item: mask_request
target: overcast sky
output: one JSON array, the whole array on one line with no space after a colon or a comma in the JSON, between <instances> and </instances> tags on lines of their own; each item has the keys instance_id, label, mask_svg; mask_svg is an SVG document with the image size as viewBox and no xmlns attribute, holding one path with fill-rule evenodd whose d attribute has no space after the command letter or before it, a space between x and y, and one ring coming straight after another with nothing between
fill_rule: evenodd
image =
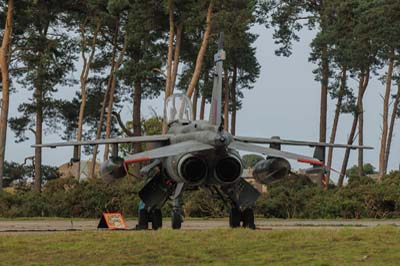
<instances>
[{"instance_id":1,"label":"overcast sky","mask_svg":"<svg viewBox=\"0 0 400 266\"><path fill-rule=\"evenodd\" d=\"M315 33L303 29L300 35L301 39L299 43L295 43L292 56L288 58L275 56L274 51L277 47L272 38L272 31L266 29L262 26L256 26L251 29L260 36L255 44L257 51L257 57L261 67L260 77L257 81L253 90L244 92L243 108L237 113L237 135L266 137L277 136L287 139L295 139L313 141L318 140L319 124L319 114L320 84L314 80L313 70L316 66L308 61L310 50L309 44ZM385 87L374 77L371 81L365 96L365 144L376 148L371 151L365 151L365 162L369 162L377 167L380 140L382 104L381 95ZM30 140L18 144L14 142L15 136L13 132L9 130L7 139L6 160L21 163L25 157L34 155L34 150L30 147L34 142L34 138L30 135ZM60 165L70 160L72 153L72 148L60 148L43 151L43 164ZM346 143L352 120L352 115L343 115L340 119L336 143ZM396 125L389 165L389 169L399 169L399 125ZM20 88L17 93L11 95L10 112L11 117L16 115L19 103L28 99L33 93ZM163 95L157 99L143 101L142 112L144 117L151 116L150 107L154 108L160 115L163 109ZM72 88L62 88L55 96L71 98L79 88L79 84ZM335 105L335 101L329 101L328 112L328 140L332 123ZM344 150L338 150L334 152L333 168L340 169ZM287 147L283 149L312 156L313 150L309 148L293 147ZM57 135L47 135L43 137L43 143L58 141L62 139ZM130 102L124 109L122 115L128 120L131 116L132 108ZM349 166L356 164L356 151L352 151L350 158ZM293 163L294 168L306 168L309 166ZM79 79L79 67L77 72L71 75Z\"/></svg>"}]
</instances>

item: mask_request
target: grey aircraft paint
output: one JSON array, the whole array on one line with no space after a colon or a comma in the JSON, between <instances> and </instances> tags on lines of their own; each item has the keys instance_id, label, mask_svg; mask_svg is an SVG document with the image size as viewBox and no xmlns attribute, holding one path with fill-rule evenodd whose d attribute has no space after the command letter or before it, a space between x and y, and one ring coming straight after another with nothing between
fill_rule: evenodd
<instances>
[{"instance_id":1,"label":"grey aircraft paint","mask_svg":"<svg viewBox=\"0 0 400 266\"><path fill-rule=\"evenodd\" d=\"M223 48L223 35L221 34L218 51L214 57L216 66L209 121L194 121L191 117L192 106L189 99L184 94L174 94L166 100L164 110L164 117L168 125L168 131L166 135L147 136L124 138L105 139L92 141L55 143L36 145L31 147L52 148L63 146L72 146L77 150L78 145L88 145L109 144L113 145L112 155L101 167L102 177L108 180L120 178L128 174L128 163L151 162L140 170L141 174L146 177L146 183L139 193L142 202L140 206L138 229L146 229L150 221L154 230L162 226L161 208L168 199L172 199L172 225L173 229L179 229L183 220L181 193L187 189L195 189L202 187L218 197L231 209L229 222L231 227L237 227L241 226L255 229L253 207L260 193L241 177L243 166L238 150L264 154L266 158L255 166L257 180L263 183L269 184L287 176L290 170L290 165L287 159L315 165L313 169L323 173L326 169L321 161L315 158L305 156L280 150L281 145L296 145L316 147L316 151L321 152L327 147L366 149L371 147L365 147L287 140L234 136L223 130L222 119L222 72L225 55ZM118 143L154 143L154 149L130 155L125 158L118 157ZM251 143L270 144L270 148L259 146Z\"/></svg>"}]
</instances>

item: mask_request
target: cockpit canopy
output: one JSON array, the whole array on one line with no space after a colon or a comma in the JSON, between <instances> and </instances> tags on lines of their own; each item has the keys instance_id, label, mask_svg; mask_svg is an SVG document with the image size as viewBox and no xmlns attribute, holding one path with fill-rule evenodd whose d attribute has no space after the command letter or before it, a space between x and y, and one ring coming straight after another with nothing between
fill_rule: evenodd
<instances>
[{"instance_id":1,"label":"cockpit canopy","mask_svg":"<svg viewBox=\"0 0 400 266\"><path fill-rule=\"evenodd\" d=\"M173 122L178 120L181 121L192 121L192 105L190 100L186 95L179 93L181 94L174 94L168 97L165 102L164 113L164 120L169 124Z\"/></svg>"}]
</instances>

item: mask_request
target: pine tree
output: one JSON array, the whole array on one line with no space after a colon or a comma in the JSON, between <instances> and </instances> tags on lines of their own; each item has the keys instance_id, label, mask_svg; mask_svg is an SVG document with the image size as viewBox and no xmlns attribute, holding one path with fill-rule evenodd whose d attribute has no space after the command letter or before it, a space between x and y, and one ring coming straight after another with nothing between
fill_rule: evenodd
<instances>
[{"instance_id":1,"label":"pine tree","mask_svg":"<svg viewBox=\"0 0 400 266\"><path fill-rule=\"evenodd\" d=\"M13 26L14 6L14 0L8 0L7 5L7 13L5 22L4 31L1 48L0 49L0 61L1 79L2 83L1 87L2 91L1 112L0 117L0 192L3 187L3 180L4 170L6 141L7 125L8 116L10 87L9 74L9 65L11 54L11 34Z\"/></svg>"},{"instance_id":2,"label":"pine tree","mask_svg":"<svg viewBox=\"0 0 400 266\"><path fill-rule=\"evenodd\" d=\"M19 40L17 46L26 48L17 51L15 56L23 67L24 71L18 81L24 87L28 90L33 92L33 96L30 102L21 104L17 110L22 114L19 117L10 119L10 124L20 141L28 139L24 133L28 130L33 131L35 138L35 144L42 144L43 122L50 128L54 128L56 122L54 118L55 114L53 93L57 91L57 85L65 86L71 84L71 80L68 77L68 73L74 69L73 61L75 58L75 45L72 40L62 28L62 21L66 6L64 2L39 0L29 4L28 11L25 18L29 23L25 31L24 37ZM42 174L41 168L42 162L42 153L41 148L35 148L35 190L40 193Z\"/></svg>"}]
</instances>

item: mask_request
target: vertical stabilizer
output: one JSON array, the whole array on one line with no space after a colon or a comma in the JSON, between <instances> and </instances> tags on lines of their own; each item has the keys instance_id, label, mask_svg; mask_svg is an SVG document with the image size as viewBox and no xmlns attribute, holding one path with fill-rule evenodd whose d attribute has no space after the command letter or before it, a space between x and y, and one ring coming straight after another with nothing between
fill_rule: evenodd
<instances>
[{"instance_id":1,"label":"vertical stabilizer","mask_svg":"<svg viewBox=\"0 0 400 266\"><path fill-rule=\"evenodd\" d=\"M222 113L222 88L223 66L223 62L225 59L225 52L223 49L223 43L224 35L222 31L219 36L218 47L218 52L214 56L215 68L212 96L210 115L209 120L211 124L216 125L221 125Z\"/></svg>"}]
</instances>

